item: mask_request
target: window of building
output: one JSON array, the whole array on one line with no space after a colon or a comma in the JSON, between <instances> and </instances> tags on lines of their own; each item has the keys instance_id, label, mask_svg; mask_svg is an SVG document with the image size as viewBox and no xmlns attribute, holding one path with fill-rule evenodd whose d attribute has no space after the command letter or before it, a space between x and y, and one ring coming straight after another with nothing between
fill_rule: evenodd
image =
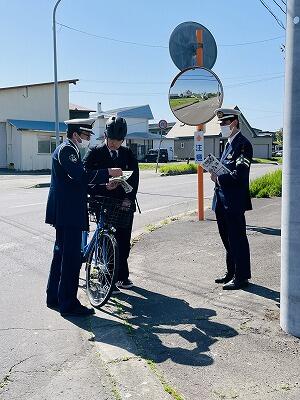
<instances>
[{"instance_id":1,"label":"window of building","mask_svg":"<svg viewBox=\"0 0 300 400\"><path fill-rule=\"evenodd\" d=\"M181 142L181 149L184 149L184 142Z\"/></svg>"},{"instance_id":2,"label":"window of building","mask_svg":"<svg viewBox=\"0 0 300 400\"><path fill-rule=\"evenodd\" d=\"M38 140L38 154L49 154L53 153L56 147L56 138L54 137L39 137ZM62 143L63 139L62 135L61 137L60 135L60 143Z\"/></svg>"}]
</instances>

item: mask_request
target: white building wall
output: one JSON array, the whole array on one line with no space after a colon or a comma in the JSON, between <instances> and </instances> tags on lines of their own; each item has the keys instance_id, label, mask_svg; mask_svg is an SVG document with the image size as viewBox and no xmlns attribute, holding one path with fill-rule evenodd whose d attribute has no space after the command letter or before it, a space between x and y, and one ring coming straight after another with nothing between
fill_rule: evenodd
<instances>
[{"instance_id":1,"label":"white building wall","mask_svg":"<svg viewBox=\"0 0 300 400\"><path fill-rule=\"evenodd\" d=\"M25 171L37 170L50 169L51 167L51 154L38 154L38 134L35 132L25 131L27 132L22 132L22 170ZM50 136L51 135L45 135Z\"/></svg>"},{"instance_id":2,"label":"white building wall","mask_svg":"<svg viewBox=\"0 0 300 400\"><path fill-rule=\"evenodd\" d=\"M21 134L16 128L11 125L7 123L6 125L7 139L7 167L11 164L13 165L14 169L18 170L22 170L22 138Z\"/></svg>"},{"instance_id":3,"label":"white building wall","mask_svg":"<svg viewBox=\"0 0 300 400\"><path fill-rule=\"evenodd\" d=\"M5 121L8 119L52 121L55 121L54 100L54 84L48 84L50 85L31 86L9 89L4 89L0 90L0 121ZM69 83L61 83L58 88L59 102L59 119L62 121L69 119Z\"/></svg>"},{"instance_id":4,"label":"white building wall","mask_svg":"<svg viewBox=\"0 0 300 400\"><path fill-rule=\"evenodd\" d=\"M169 139L163 138L160 148L163 149L167 149L168 153L168 159L169 161L174 160L174 139ZM158 135L159 138L155 140L153 140L153 149L159 149L160 140L160 136Z\"/></svg>"}]
</instances>

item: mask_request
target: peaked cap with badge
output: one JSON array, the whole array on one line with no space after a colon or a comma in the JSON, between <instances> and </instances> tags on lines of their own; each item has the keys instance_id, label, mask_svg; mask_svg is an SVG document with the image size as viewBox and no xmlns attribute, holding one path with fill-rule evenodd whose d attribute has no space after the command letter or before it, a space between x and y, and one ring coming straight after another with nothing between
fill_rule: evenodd
<instances>
[{"instance_id":1,"label":"peaked cap with badge","mask_svg":"<svg viewBox=\"0 0 300 400\"><path fill-rule=\"evenodd\" d=\"M241 112L239 110L227 108L219 108L214 111L214 112L217 117L218 117L218 121L222 121L228 119L239 117L241 114Z\"/></svg>"},{"instance_id":2,"label":"peaked cap with badge","mask_svg":"<svg viewBox=\"0 0 300 400\"><path fill-rule=\"evenodd\" d=\"M75 132L79 134L83 131L88 132L92 135L94 135L94 133L92 130L93 125L96 119L97 118L88 118L82 119L84 118L77 118L79 119L74 119L63 121L67 125L67 129L68 133L73 133Z\"/></svg>"}]
</instances>

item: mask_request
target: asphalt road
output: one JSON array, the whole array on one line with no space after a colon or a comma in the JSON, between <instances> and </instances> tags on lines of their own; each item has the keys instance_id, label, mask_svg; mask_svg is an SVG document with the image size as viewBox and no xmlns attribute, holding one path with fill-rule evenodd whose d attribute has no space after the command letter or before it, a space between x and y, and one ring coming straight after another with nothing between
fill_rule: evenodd
<instances>
[{"instance_id":1,"label":"asphalt road","mask_svg":"<svg viewBox=\"0 0 300 400\"><path fill-rule=\"evenodd\" d=\"M1 260L0 331L0 395L1 399L43 400L63 398L65 400L78 399L101 400L113 398L111 389L113 385L91 348L91 344L87 339L90 334L90 327L83 325L79 326L78 322L64 320L55 312L45 308L45 289L54 238L54 229L44 223L45 205L49 188L28 188L38 180L47 181L50 177L16 176L2 176L0 178L1 191L0 204L0 244ZM141 174L141 182L138 196L142 214L136 215L134 229L138 230L145 226L173 215L195 209L196 203L196 175L169 177L161 177L146 171ZM278 167L267 165L253 165L252 170L252 178L261 175ZM209 180L209 175L205 173L205 198L211 198L213 191L213 183Z\"/></svg>"},{"instance_id":2,"label":"asphalt road","mask_svg":"<svg viewBox=\"0 0 300 400\"><path fill-rule=\"evenodd\" d=\"M214 110L219 107L219 101L218 97L214 97L204 101L198 102L176 110L174 110L174 115L181 121L188 121L189 124L194 125L199 124L199 116L200 114L204 120L214 115Z\"/></svg>"}]
</instances>

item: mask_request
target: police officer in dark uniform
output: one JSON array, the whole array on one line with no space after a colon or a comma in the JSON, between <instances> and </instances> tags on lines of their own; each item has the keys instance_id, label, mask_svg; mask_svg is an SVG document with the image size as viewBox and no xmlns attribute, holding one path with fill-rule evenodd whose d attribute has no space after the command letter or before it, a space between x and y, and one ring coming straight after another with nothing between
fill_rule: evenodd
<instances>
[{"instance_id":1,"label":"police officer in dark uniform","mask_svg":"<svg viewBox=\"0 0 300 400\"><path fill-rule=\"evenodd\" d=\"M90 148L83 160L86 170L93 170L101 168L118 167L125 171L134 171L127 181L133 188L131 192L126 194L121 185L117 187L106 185L106 187L95 184L89 185L89 193L92 195L99 195L107 197L111 197L123 200L123 206L132 204L135 210L135 202L139 181L139 171L137 159L129 148L122 146L124 140L127 132L127 125L124 118L112 116L107 120L105 135L105 144ZM119 291L118 288L128 289L132 287L133 283L129 278L128 260L130 249L130 243L133 219L133 212L129 226L123 227L118 227L115 234L119 249L119 275L117 281L117 286L113 293L115 294Z\"/></svg>"},{"instance_id":2,"label":"police officer in dark uniform","mask_svg":"<svg viewBox=\"0 0 300 400\"><path fill-rule=\"evenodd\" d=\"M82 306L77 298L80 269L82 262L81 248L82 230L88 230L87 197L87 187L89 182L104 183L109 182L109 176L121 176L123 171L119 168L107 168L94 171L85 171L81 158L79 149L88 147L92 130L81 126L74 121L68 125L67 140L56 148L52 156L52 163L51 182L46 211L46 218L45 222L54 226L56 230L56 238L52 262L49 275L47 289L47 307L59 310L62 316L70 315L81 316L94 314L94 309Z\"/></svg>"},{"instance_id":3,"label":"police officer in dark uniform","mask_svg":"<svg viewBox=\"0 0 300 400\"><path fill-rule=\"evenodd\" d=\"M243 136L239 128L239 119L240 111L233 109L217 109L215 113L219 119L222 136L228 138L220 161L232 172L217 176L212 172L211 179L216 183L212 209L215 211L219 232L226 251L226 257L227 271L225 275L215 280L216 283L224 283L223 290L232 290L239 289L248 285L248 281L251 277L249 244L246 233L245 210L252 210L251 200L249 190L249 175L253 152L252 146L248 139Z\"/></svg>"}]
</instances>

